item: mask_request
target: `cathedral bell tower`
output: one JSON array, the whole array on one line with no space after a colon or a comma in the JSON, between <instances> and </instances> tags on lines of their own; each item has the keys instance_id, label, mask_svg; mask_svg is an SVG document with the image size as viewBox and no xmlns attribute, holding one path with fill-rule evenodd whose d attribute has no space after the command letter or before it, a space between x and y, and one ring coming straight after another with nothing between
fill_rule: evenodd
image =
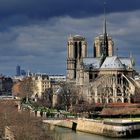
<instances>
[{"instance_id":1,"label":"cathedral bell tower","mask_svg":"<svg viewBox=\"0 0 140 140\"><path fill-rule=\"evenodd\" d=\"M80 66L80 62L83 57L87 57L87 44L85 38L79 35L74 35L76 36L71 36L68 38L67 51L67 81L71 81L75 82L75 81L77 77L77 71Z\"/></svg>"}]
</instances>

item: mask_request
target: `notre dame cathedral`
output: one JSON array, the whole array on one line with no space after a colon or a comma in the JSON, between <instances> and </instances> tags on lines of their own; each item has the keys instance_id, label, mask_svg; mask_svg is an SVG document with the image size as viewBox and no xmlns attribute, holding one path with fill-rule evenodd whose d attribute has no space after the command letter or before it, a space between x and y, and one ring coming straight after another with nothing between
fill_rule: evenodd
<instances>
[{"instance_id":1,"label":"notre dame cathedral","mask_svg":"<svg viewBox=\"0 0 140 140\"><path fill-rule=\"evenodd\" d=\"M104 21L104 30L103 34L99 35L100 36L95 37L93 44L93 57L88 57L87 52L87 43L85 37L79 35L71 36L68 38L67 49L67 82L70 82L80 87L80 91L78 92L82 93L86 100L90 102L99 103L134 103L139 102L140 97L138 97L140 89L140 84L135 81L134 78L135 71L134 68L134 60L132 56L128 57L120 57L116 55L114 55L114 43L112 39L112 37L107 34L106 23L106 18Z\"/></svg>"}]
</instances>

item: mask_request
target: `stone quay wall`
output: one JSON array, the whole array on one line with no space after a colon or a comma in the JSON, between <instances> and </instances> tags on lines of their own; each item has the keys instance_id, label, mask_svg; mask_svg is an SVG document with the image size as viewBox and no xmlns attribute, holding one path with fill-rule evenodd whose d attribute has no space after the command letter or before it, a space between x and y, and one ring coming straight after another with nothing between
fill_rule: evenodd
<instances>
[{"instance_id":1,"label":"stone quay wall","mask_svg":"<svg viewBox=\"0 0 140 140\"><path fill-rule=\"evenodd\" d=\"M44 123L48 123L49 124L58 126L72 129L72 126L74 121L72 121L67 119L65 120L43 120Z\"/></svg>"},{"instance_id":2,"label":"stone quay wall","mask_svg":"<svg viewBox=\"0 0 140 140\"><path fill-rule=\"evenodd\" d=\"M140 122L134 122L126 120L125 124L124 126L124 122L125 120L118 121L110 120L103 121L105 120L94 120L82 118L81 118L77 120L67 120L69 119L63 120L44 120L45 123L52 124L57 126L69 128L74 130L79 131L90 133L101 135L112 137L128 137L133 135L135 136L136 134L140 135L139 133L140 131Z\"/></svg>"},{"instance_id":3,"label":"stone quay wall","mask_svg":"<svg viewBox=\"0 0 140 140\"><path fill-rule=\"evenodd\" d=\"M107 136L107 134L111 132L114 136L116 134L112 133L114 132L113 130L113 126L105 125L104 125L102 121L94 121L87 119L70 120L69 120L68 119L64 120L45 120L42 122L47 123L53 125L54 125L58 126L72 129L78 131L90 133L96 134L103 135L103 134ZM74 125L74 124L76 124L75 128Z\"/></svg>"},{"instance_id":4,"label":"stone quay wall","mask_svg":"<svg viewBox=\"0 0 140 140\"><path fill-rule=\"evenodd\" d=\"M101 135L113 137L122 137L126 135L123 133L121 133L123 129L126 129L122 127L124 126L119 127L121 126L117 126L109 125L104 124L104 121L98 120L81 119L78 119L77 124L77 128L76 130L84 132L96 134Z\"/></svg>"}]
</instances>

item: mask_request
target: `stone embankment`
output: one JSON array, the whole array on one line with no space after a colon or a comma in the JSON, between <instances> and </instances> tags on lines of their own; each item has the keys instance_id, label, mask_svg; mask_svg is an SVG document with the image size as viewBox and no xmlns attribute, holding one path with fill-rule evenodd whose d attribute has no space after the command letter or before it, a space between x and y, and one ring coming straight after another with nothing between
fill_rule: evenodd
<instances>
[{"instance_id":1,"label":"stone embankment","mask_svg":"<svg viewBox=\"0 0 140 140\"><path fill-rule=\"evenodd\" d=\"M140 135L140 121L122 120L99 120L85 119L81 119L73 120L67 119L65 120L45 120L42 122L47 123L52 125L61 126L59 127L64 127L79 131L90 133L101 135L112 137L128 137L133 136Z\"/></svg>"},{"instance_id":2,"label":"stone embankment","mask_svg":"<svg viewBox=\"0 0 140 140\"><path fill-rule=\"evenodd\" d=\"M72 129L72 128L74 121L77 125L77 120L72 120L67 119L63 120L43 120L43 122L51 125L55 125L58 126Z\"/></svg>"}]
</instances>

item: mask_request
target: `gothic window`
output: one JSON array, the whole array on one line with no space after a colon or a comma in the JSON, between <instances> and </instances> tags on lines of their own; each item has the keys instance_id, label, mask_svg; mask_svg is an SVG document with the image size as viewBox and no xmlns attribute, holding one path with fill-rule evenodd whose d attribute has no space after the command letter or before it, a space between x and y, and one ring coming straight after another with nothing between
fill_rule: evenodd
<instances>
[{"instance_id":1,"label":"gothic window","mask_svg":"<svg viewBox=\"0 0 140 140\"><path fill-rule=\"evenodd\" d=\"M93 80L93 74L91 72L89 75L89 80Z\"/></svg>"},{"instance_id":2,"label":"gothic window","mask_svg":"<svg viewBox=\"0 0 140 140\"><path fill-rule=\"evenodd\" d=\"M97 103L101 103L100 98L98 98Z\"/></svg>"},{"instance_id":3,"label":"gothic window","mask_svg":"<svg viewBox=\"0 0 140 140\"><path fill-rule=\"evenodd\" d=\"M111 97L108 101L109 103L113 103L113 99Z\"/></svg>"},{"instance_id":4,"label":"gothic window","mask_svg":"<svg viewBox=\"0 0 140 140\"><path fill-rule=\"evenodd\" d=\"M79 57L78 56L78 43L76 42L74 43L75 49L75 53L74 51L75 55L75 58Z\"/></svg>"},{"instance_id":5,"label":"gothic window","mask_svg":"<svg viewBox=\"0 0 140 140\"><path fill-rule=\"evenodd\" d=\"M92 103L95 103L95 101L92 97Z\"/></svg>"},{"instance_id":6,"label":"gothic window","mask_svg":"<svg viewBox=\"0 0 140 140\"><path fill-rule=\"evenodd\" d=\"M70 42L69 45L73 45L73 42Z\"/></svg>"},{"instance_id":7,"label":"gothic window","mask_svg":"<svg viewBox=\"0 0 140 140\"><path fill-rule=\"evenodd\" d=\"M76 71L74 71L74 78L76 78Z\"/></svg>"},{"instance_id":8,"label":"gothic window","mask_svg":"<svg viewBox=\"0 0 140 140\"><path fill-rule=\"evenodd\" d=\"M94 96L95 96L95 92L93 91L91 91L91 95Z\"/></svg>"},{"instance_id":9,"label":"gothic window","mask_svg":"<svg viewBox=\"0 0 140 140\"><path fill-rule=\"evenodd\" d=\"M99 74L95 74L94 77L96 78L98 75Z\"/></svg>"},{"instance_id":10,"label":"gothic window","mask_svg":"<svg viewBox=\"0 0 140 140\"><path fill-rule=\"evenodd\" d=\"M118 100L117 98L117 102L120 103L123 101L119 98Z\"/></svg>"},{"instance_id":11,"label":"gothic window","mask_svg":"<svg viewBox=\"0 0 140 140\"><path fill-rule=\"evenodd\" d=\"M124 100L124 103L128 103L128 99L126 97Z\"/></svg>"},{"instance_id":12,"label":"gothic window","mask_svg":"<svg viewBox=\"0 0 140 140\"><path fill-rule=\"evenodd\" d=\"M83 43L79 42L79 58L81 58L82 54L82 44Z\"/></svg>"},{"instance_id":13,"label":"gothic window","mask_svg":"<svg viewBox=\"0 0 140 140\"><path fill-rule=\"evenodd\" d=\"M121 74L118 74L117 78L118 82L118 84L121 84Z\"/></svg>"},{"instance_id":14,"label":"gothic window","mask_svg":"<svg viewBox=\"0 0 140 140\"><path fill-rule=\"evenodd\" d=\"M94 57L96 57L96 48L94 44Z\"/></svg>"},{"instance_id":15,"label":"gothic window","mask_svg":"<svg viewBox=\"0 0 140 140\"><path fill-rule=\"evenodd\" d=\"M133 99L132 95L130 95L131 97L130 98L130 102L133 103L134 103L134 97Z\"/></svg>"},{"instance_id":16,"label":"gothic window","mask_svg":"<svg viewBox=\"0 0 140 140\"><path fill-rule=\"evenodd\" d=\"M104 97L102 100L102 103L106 103L106 99Z\"/></svg>"},{"instance_id":17,"label":"gothic window","mask_svg":"<svg viewBox=\"0 0 140 140\"><path fill-rule=\"evenodd\" d=\"M117 96L122 96L121 90L118 86L117 91Z\"/></svg>"},{"instance_id":18,"label":"gothic window","mask_svg":"<svg viewBox=\"0 0 140 140\"><path fill-rule=\"evenodd\" d=\"M113 96L113 90L110 86L109 91L109 96Z\"/></svg>"}]
</instances>

